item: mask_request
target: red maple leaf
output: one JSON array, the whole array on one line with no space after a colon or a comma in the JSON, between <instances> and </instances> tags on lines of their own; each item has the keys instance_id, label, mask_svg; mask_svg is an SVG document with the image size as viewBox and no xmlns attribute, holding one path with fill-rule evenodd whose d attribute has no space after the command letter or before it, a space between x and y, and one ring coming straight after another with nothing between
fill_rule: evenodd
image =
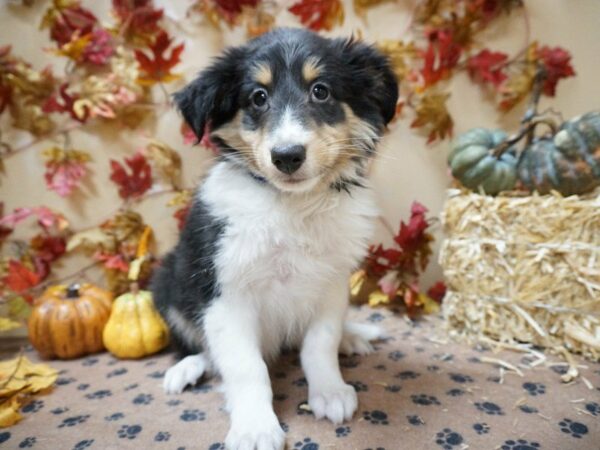
<instances>
[{"instance_id":1,"label":"red maple leaf","mask_svg":"<svg viewBox=\"0 0 600 450\"><path fill-rule=\"evenodd\" d=\"M60 236L54 236L39 234L31 239L30 244L31 248L35 251L36 257L40 258L43 261L50 263L54 261L64 254L66 250L66 242L64 237Z\"/></svg>"},{"instance_id":2,"label":"red maple leaf","mask_svg":"<svg viewBox=\"0 0 600 450\"><path fill-rule=\"evenodd\" d=\"M184 43L172 48L169 57L166 56L166 52L173 40L164 30L161 30L156 37L150 48L152 55L150 56L140 50L135 50L135 56L145 76L138 79L138 82L142 84L153 84L157 82L168 82L179 77L170 72L173 67L179 63L181 54L184 48Z\"/></svg>"},{"instance_id":3,"label":"red maple leaf","mask_svg":"<svg viewBox=\"0 0 600 450\"><path fill-rule=\"evenodd\" d=\"M19 261L14 260L10 260L8 264L8 270L2 281L12 291L19 294L37 285L41 281L41 277L38 273L31 270Z\"/></svg>"},{"instance_id":4,"label":"red maple leaf","mask_svg":"<svg viewBox=\"0 0 600 450\"><path fill-rule=\"evenodd\" d=\"M214 4L215 4L219 12L224 18L227 22L232 24L235 23L235 19L240 15L244 7L256 7L261 0L214 0Z\"/></svg>"},{"instance_id":5,"label":"red maple leaf","mask_svg":"<svg viewBox=\"0 0 600 450\"><path fill-rule=\"evenodd\" d=\"M467 67L469 74L473 79L493 84L497 88L508 77L504 72L504 66L508 59L508 55L501 52L494 52L487 49L484 49L467 60Z\"/></svg>"},{"instance_id":6,"label":"red maple leaf","mask_svg":"<svg viewBox=\"0 0 600 450\"><path fill-rule=\"evenodd\" d=\"M300 0L288 9L293 14L299 16L301 23L311 29L316 31L323 30L329 30L337 23L342 23L344 15L343 6L340 0Z\"/></svg>"},{"instance_id":7,"label":"red maple leaf","mask_svg":"<svg viewBox=\"0 0 600 450\"><path fill-rule=\"evenodd\" d=\"M102 261L105 268L109 269L118 270L127 273L129 270L129 263L125 259L123 255L119 254L105 253L99 252L94 255L96 260Z\"/></svg>"},{"instance_id":8,"label":"red maple leaf","mask_svg":"<svg viewBox=\"0 0 600 450\"><path fill-rule=\"evenodd\" d=\"M80 97L76 94L71 95L67 91L68 83L65 83L60 86L59 90L60 102L58 96L54 94L48 98L42 106L42 110L47 113L57 112L62 113L68 113L72 119L82 123L85 123L89 117L89 108L85 108L81 117L75 112L74 107L75 101Z\"/></svg>"},{"instance_id":9,"label":"red maple leaf","mask_svg":"<svg viewBox=\"0 0 600 450\"><path fill-rule=\"evenodd\" d=\"M142 196L152 185L151 167L144 156L140 153L136 153L132 158L125 158L125 163L129 168L131 173L128 173L121 163L114 160L110 160L111 168L111 174L110 179L119 186L119 195L125 199Z\"/></svg>"},{"instance_id":10,"label":"red maple leaf","mask_svg":"<svg viewBox=\"0 0 600 450\"><path fill-rule=\"evenodd\" d=\"M575 74L574 68L571 65L571 54L566 50L560 47L549 48L547 45L539 49L537 53L541 63L543 64L546 71L543 89L544 94L550 96L554 96L555 94L557 84L560 79L574 76Z\"/></svg>"},{"instance_id":11,"label":"red maple leaf","mask_svg":"<svg viewBox=\"0 0 600 450\"><path fill-rule=\"evenodd\" d=\"M120 31L126 34L130 32L139 35L155 35L160 29L159 22L163 16L163 9L155 9L152 0L113 0L112 5L114 14L119 20L123 29Z\"/></svg>"},{"instance_id":12,"label":"red maple leaf","mask_svg":"<svg viewBox=\"0 0 600 450\"><path fill-rule=\"evenodd\" d=\"M421 71L424 83L423 87L426 88L449 76L451 71L457 64L460 58L462 51L462 47L453 40L453 33L449 30L433 30L428 33L429 44L427 50L423 53L424 61L424 65Z\"/></svg>"},{"instance_id":13,"label":"red maple leaf","mask_svg":"<svg viewBox=\"0 0 600 450\"><path fill-rule=\"evenodd\" d=\"M425 232L429 225L425 217L427 210L424 206L417 202L414 202L411 208L411 216L407 225L404 221L401 222L398 234L394 236L394 240L404 251L409 252L415 251L422 244Z\"/></svg>"},{"instance_id":14,"label":"red maple leaf","mask_svg":"<svg viewBox=\"0 0 600 450\"><path fill-rule=\"evenodd\" d=\"M439 303L441 303L446 293L447 289L446 284L442 281L438 281L429 288L427 292L427 295L434 300Z\"/></svg>"},{"instance_id":15,"label":"red maple leaf","mask_svg":"<svg viewBox=\"0 0 600 450\"><path fill-rule=\"evenodd\" d=\"M74 36L82 36L90 33L97 22L97 19L93 13L87 9L82 8L79 4L75 3L66 7L56 8L51 19L50 37L61 47L70 42Z\"/></svg>"}]
</instances>

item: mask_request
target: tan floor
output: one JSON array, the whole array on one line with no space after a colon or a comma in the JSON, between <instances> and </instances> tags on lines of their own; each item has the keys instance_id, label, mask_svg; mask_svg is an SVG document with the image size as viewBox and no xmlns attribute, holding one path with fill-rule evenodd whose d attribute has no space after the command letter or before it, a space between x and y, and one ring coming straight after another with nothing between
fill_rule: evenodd
<instances>
[{"instance_id":1,"label":"tan floor","mask_svg":"<svg viewBox=\"0 0 600 450\"><path fill-rule=\"evenodd\" d=\"M524 377L507 372L499 384L500 368L480 361L483 356L499 358L517 365L526 363L523 354L482 352L456 343L445 343L439 318L428 318L413 325L387 311L366 309L352 314L364 321L379 322L394 338L378 345L377 352L367 357L342 358L344 377L357 388L360 402L359 410L351 422L337 427L327 422L314 420L311 415L298 406L306 400L306 387L296 354L286 355L272 371L276 411L287 433L287 448L296 450L339 449L375 450L418 449L545 450L600 449L600 364L583 362L582 374L594 385L590 391L580 379L571 385L561 385L559 372L563 367L523 369ZM218 390L219 380L210 380L178 396L165 396L160 387L162 374L173 361L170 353L139 361L118 361L106 353L68 362L51 362L61 372L57 388L51 394L38 398L24 407L25 419L15 427L0 431L0 448L68 449L221 449L228 422Z\"/></svg>"}]
</instances>

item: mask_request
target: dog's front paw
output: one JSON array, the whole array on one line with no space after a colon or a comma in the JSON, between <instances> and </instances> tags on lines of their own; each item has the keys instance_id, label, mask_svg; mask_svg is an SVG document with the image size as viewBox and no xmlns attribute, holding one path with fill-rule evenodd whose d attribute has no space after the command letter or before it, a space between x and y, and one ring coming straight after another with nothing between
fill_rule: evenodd
<instances>
[{"instance_id":1,"label":"dog's front paw","mask_svg":"<svg viewBox=\"0 0 600 450\"><path fill-rule=\"evenodd\" d=\"M325 389L315 389L309 395L309 405L313 412L314 416L318 419L326 417L335 424L339 424L346 420L350 420L357 408L358 401L355 389L351 385L345 384Z\"/></svg>"},{"instance_id":2,"label":"dog's front paw","mask_svg":"<svg viewBox=\"0 0 600 450\"><path fill-rule=\"evenodd\" d=\"M168 394L180 394L186 386L195 384L200 377L204 374L206 367L206 361L203 355L191 355L183 359L166 371L163 382L163 389Z\"/></svg>"},{"instance_id":3,"label":"dog's front paw","mask_svg":"<svg viewBox=\"0 0 600 450\"><path fill-rule=\"evenodd\" d=\"M247 414L242 418L232 419L232 424L225 441L226 449L229 450L283 450L285 441L285 434L280 425L274 413L266 414Z\"/></svg>"}]
</instances>

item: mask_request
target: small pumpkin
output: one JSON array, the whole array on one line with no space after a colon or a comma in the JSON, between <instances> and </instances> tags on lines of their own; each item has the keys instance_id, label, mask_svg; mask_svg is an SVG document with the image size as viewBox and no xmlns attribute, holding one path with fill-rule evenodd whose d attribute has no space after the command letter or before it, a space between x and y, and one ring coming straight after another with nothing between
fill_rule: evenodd
<instances>
[{"instance_id":1,"label":"small pumpkin","mask_svg":"<svg viewBox=\"0 0 600 450\"><path fill-rule=\"evenodd\" d=\"M570 120L562 124L558 132L552 137L543 137L535 139L523 152L519 160L517 170L519 179L527 189L545 194L555 190L565 195L583 194L592 190L600 184L600 112L591 112Z\"/></svg>"},{"instance_id":2,"label":"small pumpkin","mask_svg":"<svg viewBox=\"0 0 600 450\"><path fill-rule=\"evenodd\" d=\"M29 339L34 348L45 358L71 359L104 350L102 338L102 332L111 312L112 297L111 293L91 284L71 284L70 286L58 285L49 287L35 303L28 321L28 327Z\"/></svg>"},{"instance_id":3,"label":"small pumpkin","mask_svg":"<svg viewBox=\"0 0 600 450\"><path fill-rule=\"evenodd\" d=\"M160 314L155 307L151 292L138 289L136 284L134 283L130 292L121 295L114 302L112 312L104 330L103 337L104 344L111 353L119 358L136 359L158 352L167 346L169 341L169 331L167 326Z\"/></svg>"},{"instance_id":4,"label":"small pumpkin","mask_svg":"<svg viewBox=\"0 0 600 450\"><path fill-rule=\"evenodd\" d=\"M516 168L517 164L516 151L514 147L509 147L499 156L493 155L492 150L507 140L507 134L501 130L491 130L483 128L476 128L470 130L458 137L454 144L448 160L452 175L466 187L475 191L483 190L486 194L494 195L500 192L513 189L516 182Z\"/></svg>"}]
</instances>

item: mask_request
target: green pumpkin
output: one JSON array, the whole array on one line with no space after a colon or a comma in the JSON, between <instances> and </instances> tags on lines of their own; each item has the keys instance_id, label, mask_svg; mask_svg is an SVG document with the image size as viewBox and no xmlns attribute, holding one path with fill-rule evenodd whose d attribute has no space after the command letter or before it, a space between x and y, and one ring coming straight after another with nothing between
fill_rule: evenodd
<instances>
[{"instance_id":1,"label":"green pumpkin","mask_svg":"<svg viewBox=\"0 0 600 450\"><path fill-rule=\"evenodd\" d=\"M500 130L490 130L482 128L474 128L459 136L454 143L448 161L453 176L457 179L466 187L475 191L483 190L486 194L495 195L500 192L513 189L516 182L516 171L517 159L514 147L508 148L499 158L493 155L492 150L507 139L506 133Z\"/></svg>"},{"instance_id":2,"label":"green pumpkin","mask_svg":"<svg viewBox=\"0 0 600 450\"><path fill-rule=\"evenodd\" d=\"M544 137L536 139L522 153L517 167L518 177L524 186L530 190L545 194L555 190L564 195L582 194L590 191L600 185L600 112L591 112L563 123L558 132L552 137Z\"/></svg>"}]
</instances>

